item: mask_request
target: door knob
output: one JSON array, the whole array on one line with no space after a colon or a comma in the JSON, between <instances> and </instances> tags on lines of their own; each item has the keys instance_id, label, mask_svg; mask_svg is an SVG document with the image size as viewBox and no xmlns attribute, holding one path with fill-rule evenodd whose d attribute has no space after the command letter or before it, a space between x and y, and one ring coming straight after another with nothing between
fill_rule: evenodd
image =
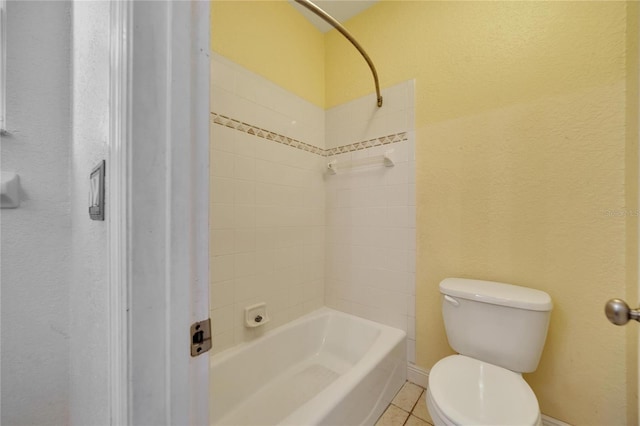
<instances>
[{"instance_id":1,"label":"door knob","mask_svg":"<svg viewBox=\"0 0 640 426\"><path fill-rule=\"evenodd\" d=\"M605 306L605 313L610 322L616 325L623 325L632 319L640 322L640 309L630 309L626 302L620 299L615 298L608 301Z\"/></svg>"}]
</instances>

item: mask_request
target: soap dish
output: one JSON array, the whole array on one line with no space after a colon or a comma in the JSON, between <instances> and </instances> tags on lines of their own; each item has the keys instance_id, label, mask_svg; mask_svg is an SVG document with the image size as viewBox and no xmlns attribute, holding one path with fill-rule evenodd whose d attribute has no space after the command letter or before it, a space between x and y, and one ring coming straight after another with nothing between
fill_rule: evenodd
<instances>
[{"instance_id":1,"label":"soap dish","mask_svg":"<svg viewBox=\"0 0 640 426\"><path fill-rule=\"evenodd\" d=\"M270 321L270 319L267 314L266 307L266 303L260 303L246 307L245 308L245 326L251 328L255 328L264 325Z\"/></svg>"}]
</instances>

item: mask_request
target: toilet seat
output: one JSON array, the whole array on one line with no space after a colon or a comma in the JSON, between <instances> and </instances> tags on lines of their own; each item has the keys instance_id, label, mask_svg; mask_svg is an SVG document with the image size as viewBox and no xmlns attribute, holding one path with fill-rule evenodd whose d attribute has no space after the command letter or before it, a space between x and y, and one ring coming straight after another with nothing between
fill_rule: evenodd
<instances>
[{"instance_id":1,"label":"toilet seat","mask_svg":"<svg viewBox=\"0 0 640 426\"><path fill-rule=\"evenodd\" d=\"M430 372L428 389L430 401L444 424L465 425L535 425L540 423L540 413L538 403L534 393L521 375L503 368L461 355L454 355L442 359L436 363Z\"/></svg>"}]
</instances>

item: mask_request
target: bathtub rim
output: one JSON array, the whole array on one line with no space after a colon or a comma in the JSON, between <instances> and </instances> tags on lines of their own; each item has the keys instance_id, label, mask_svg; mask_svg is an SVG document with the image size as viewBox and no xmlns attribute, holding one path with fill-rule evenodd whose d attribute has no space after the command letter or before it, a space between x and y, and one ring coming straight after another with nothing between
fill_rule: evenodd
<instances>
[{"instance_id":1,"label":"bathtub rim","mask_svg":"<svg viewBox=\"0 0 640 426\"><path fill-rule=\"evenodd\" d=\"M257 346L263 340L269 337L286 332L289 329L301 324L311 321L316 318L333 314L344 317L357 320L381 329L381 336L387 329L392 335L399 332L398 338L406 338L407 333L403 330L351 314L340 311L324 306L293 320L265 332L260 336L250 341L240 343L215 354L209 355L209 363L210 367L220 364L232 357L237 353L248 350L253 346ZM380 336L378 336L373 344L377 342Z\"/></svg>"}]
</instances>

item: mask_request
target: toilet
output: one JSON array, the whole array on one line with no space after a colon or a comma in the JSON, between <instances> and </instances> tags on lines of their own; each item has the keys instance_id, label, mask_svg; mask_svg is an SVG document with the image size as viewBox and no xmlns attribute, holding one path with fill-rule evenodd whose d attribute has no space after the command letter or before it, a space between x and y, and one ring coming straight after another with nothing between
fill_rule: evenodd
<instances>
[{"instance_id":1,"label":"toilet","mask_svg":"<svg viewBox=\"0 0 640 426\"><path fill-rule=\"evenodd\" d=\"M496 282L456 278L447 278L440 283L443 317L449 345L459 354L446 357L438 361L430 371L427 391L425 395L427 408L436 426L448 425L492 425L527 426L542 425L540 410L536 396L520 373L534 372L539 362L546 338L552 304L550 296L545 292L529 288Z\"/></svg>"}]
</instances>

